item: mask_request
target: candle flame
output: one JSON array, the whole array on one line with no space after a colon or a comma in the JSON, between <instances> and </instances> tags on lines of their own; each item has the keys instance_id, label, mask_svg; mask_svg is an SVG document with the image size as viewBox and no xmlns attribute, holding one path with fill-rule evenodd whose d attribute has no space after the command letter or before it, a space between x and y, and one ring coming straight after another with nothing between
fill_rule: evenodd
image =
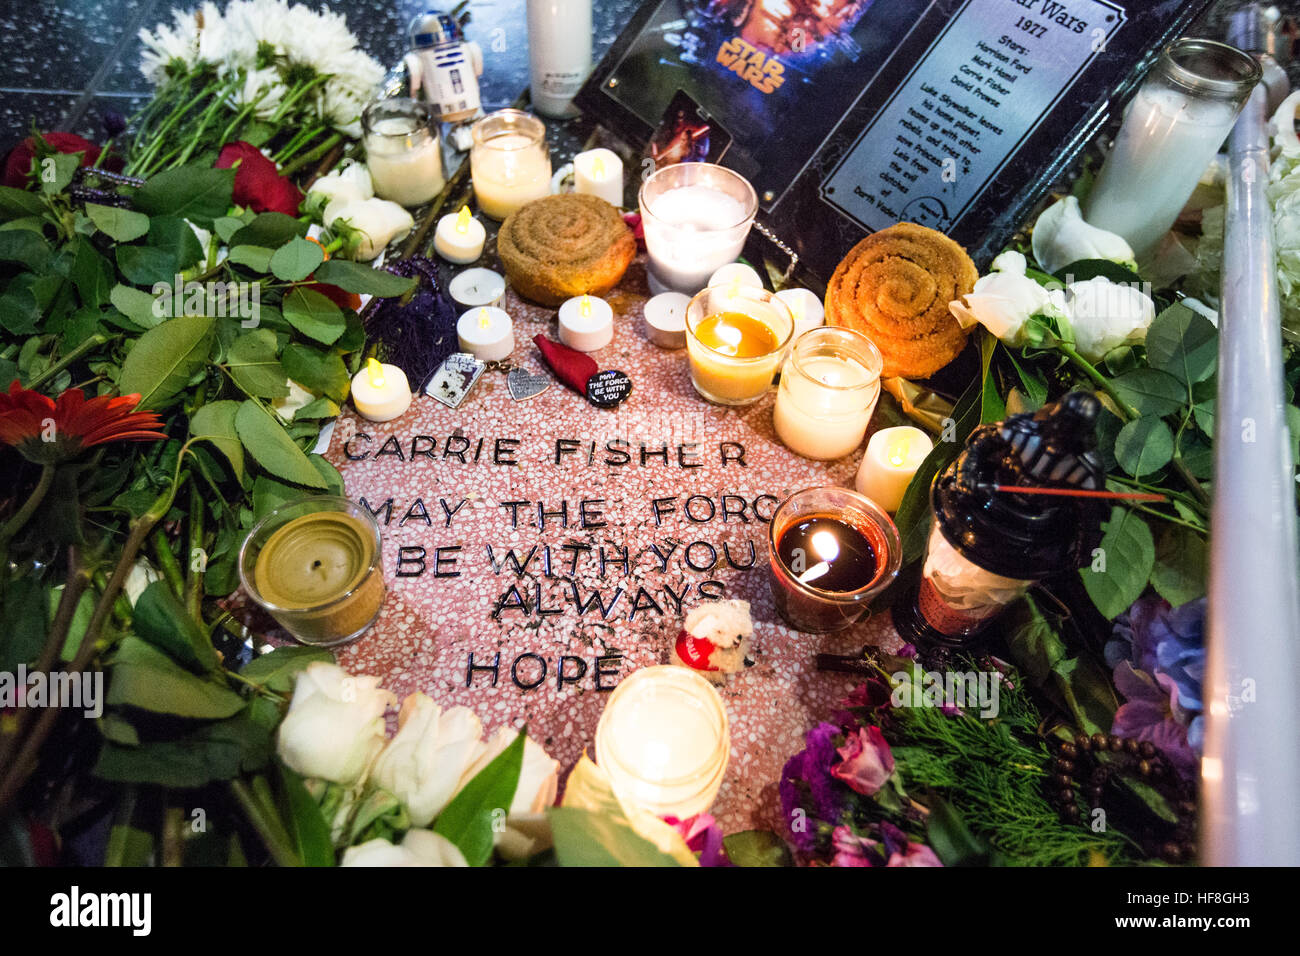
<instances>
[{"instance_id":1,"label":"candle flame","mask_svg":"<svg viewBox=\"0 0 1300 956\"><path fill-rule=\"evenodd\" d=\"M803 316L803 310L799 300L793 300L786 303L796 324L802 320Z\"/></svg>"},{"instance_id":2,"label":"candle flame","mask_svg":"<svg viewBox=\"0 0 1300 956\"><path fill-rule=\"evenodd\" d=\"M733 299L738 296L741 284L741 280L739 276L736 276L732 282L728 292L728 297Z\"/></svg>"},{"instance_id":3,"label":"candle flame","mask_svg":"<svg viewBox=\"0 0 1300 956\"><path fill-rule=\"evenodd\" d=\"M458 214L455 228L457 232L463 234L467 233L471 219L471 214L467 205L463 205Z\"/></svg>"},{"instance_id":4,"label":"candle flame","mask_svg":"<svg viewBox=\"0 0 1300 956\"><path fill-rule=\"evenodd\" d=\"M370 385L374 388L379 389L384 387L385 383L385 377L382 364L378 362L375 358L371 357L367 361L367 374Z\"/></svg>"},{"instance_id":5,"label":"candle flame","mask_svg":"<svg viewBox=\"0 0 1300 956\"><path fill-rule=\"evenodd\" d=\"M593 158L591 173L593 179L604 179L606 174L604 162L602 156L598 155Z\"/></svg>"},{"instance_id":6,"label":"candle flame","mask_svg":"<svg viewBox=\"0 0 1300 956\"><path fill-rule=\"evenodd\" d=\"M482 329L488 329L491 325L491 318L486 308L480 308L479 313L479 327Z\"/></svg>"},{"instance_id":7,"label":"candle flame","mask_svg":"<svg viewBox=\"0 0 1300 956\"><path fill-rule=\"evenodd\" d=\"M888 452L888 460L891 465L895 467L900 467L904 465L906 458L906 451L905 447L900 445L893 448Z\"/></svg>"},{"instance_id":8,"label":"candle flame","mask_svg":"<svg viewBox=\"0 0 1300 956\"><path fill-rule=\"evenodd\" d=\"M839 555L840 547L838 539L829 531L822 530L813 534L810 541L812 548L820 558L826 561L834 560Z\"/></svg>"},{"instance_id":9,"label":"candle flame","mask_svg":"<svg viewBox=\"0 0 1300 956\"><path fill-rule=\"evenodd\" d=\"M592 309L589 295L585 294L581 297L580 312L584 318L590 316Z\"/></svg>"}]
</instances>

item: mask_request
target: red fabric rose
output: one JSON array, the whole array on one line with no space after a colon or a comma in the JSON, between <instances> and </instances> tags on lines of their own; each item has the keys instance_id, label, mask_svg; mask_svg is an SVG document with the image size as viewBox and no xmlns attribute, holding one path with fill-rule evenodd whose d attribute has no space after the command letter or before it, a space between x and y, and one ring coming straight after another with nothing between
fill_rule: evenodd
<instances>
[{"instance_id":1,"label":"red fabric rose","mask_svg":"<svg viewBox=\"0 0 1300 956\"><path fill-rule=\"evenodd\" d=\"M35 137L28 137L10 151L4 166L4 185L15 188L28 188L33 185L29 175L37 145ZM41 135L46 143L59 153L83 153L81 166L91 166L96 162L101 152L100 147L77 135L63 132L48 132Z\"/></svg>"},{"instance_id":2,"label":"red fabric rose","mask_svg":"<svg viewBox=\"0 0 1300 956\"><path fill-rule=\"evenodd\" d=\"M874 727L859 727L856 733L848 734L844 747L836 748L842 761L829 769L832 775L860 794L870 797L880 789L894 770L894 760L888 744L879 729Z\"/></svg>"},{"instance_id":3,"label":"red fabric rose","mask_svg":"<svg viewBox=\"0 0 1300 956\"><path fill-rule=\"evenodd\" d=\"M258 213L277 212L296 217L304 195L291 180L280 175L275 164L252 145L242 140L223 145L214 168L223 169L234 167L238 162L233 191L233 201Z\"/></svg>"}]
</instances>

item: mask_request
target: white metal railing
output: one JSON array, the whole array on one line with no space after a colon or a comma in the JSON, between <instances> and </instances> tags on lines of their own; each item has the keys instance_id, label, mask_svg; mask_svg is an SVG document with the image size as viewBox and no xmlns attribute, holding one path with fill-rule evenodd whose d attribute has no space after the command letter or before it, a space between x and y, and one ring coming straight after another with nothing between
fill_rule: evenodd
<instances>
[{"instance_id":1,"label":"white metal railing","mask_svg":"<svg viewBox=\"0 0 1300 956\"><path fill-rule=\"evenodd\" d=\"M1231 136L1216 405L1214 502L1211 516L1207 671L1204 690L1207 726L1202 769L1201 858L1209 865L1300 865L1300 686L1300 579L1297 575L1296 487L1285 415L1279 307L1271 210L1265 192L1269 165L1266 94L1262 85L1254 90ZM1249 52L1261 51L1258 11L1252 4L1232 16L1227 42Z\"/></svg>"}]
</instances>

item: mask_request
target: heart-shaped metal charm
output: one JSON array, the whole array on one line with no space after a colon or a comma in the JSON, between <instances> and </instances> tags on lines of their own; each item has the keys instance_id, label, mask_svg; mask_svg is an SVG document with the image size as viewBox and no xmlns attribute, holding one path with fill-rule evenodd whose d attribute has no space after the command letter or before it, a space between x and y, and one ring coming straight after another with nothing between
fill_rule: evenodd
<instances>
[{"instance_id":1,"label":"heart-shaped metal charm","mask_svg":"<svg viewBox=\"0 0 1300 956\"><path fill-rule=\"evenodd\" d=\"M545 392L551 385L551 379L543 374L534 372L522 367L517 367L510 370L507 375L507 383L510 394L513 400L520 402L534 398Z\"/></svg>"}]
</instances>

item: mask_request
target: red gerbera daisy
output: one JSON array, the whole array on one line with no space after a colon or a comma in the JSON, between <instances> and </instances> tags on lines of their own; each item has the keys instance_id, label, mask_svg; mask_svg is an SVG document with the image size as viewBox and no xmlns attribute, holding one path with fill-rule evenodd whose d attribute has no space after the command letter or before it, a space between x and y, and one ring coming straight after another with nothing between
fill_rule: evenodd
<instances>
[{"instance_id":1,"label":"red gerbera daisy","mask_svg":"<svg viewBox=\"0 0 1300 956\"><path fill-rule=\"evenodd\" d=\"M75 388L66 390L55 400L33 390L24 389L16 379L7 393L0 393L0 442L13 446L27 459L38 464L53 464L76 457L86 448L112 441L149 441L167 438L156 413L134 411L142 396L135 394L113 398L102 396L87 400L82 390Z\"/></svg>"}]
</instances>

